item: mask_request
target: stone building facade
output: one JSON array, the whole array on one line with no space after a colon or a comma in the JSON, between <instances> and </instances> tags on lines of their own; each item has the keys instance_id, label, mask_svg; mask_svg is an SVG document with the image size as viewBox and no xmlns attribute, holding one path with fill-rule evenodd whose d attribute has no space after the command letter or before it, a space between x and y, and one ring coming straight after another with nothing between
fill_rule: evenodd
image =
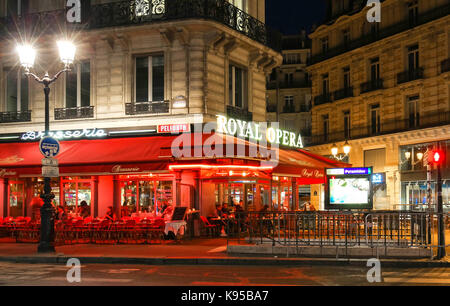
<instances>
[{"instance_id":1,"label":"stone building facade","mask_svg":"<svg viewBox=\"0 0 450 306\"><path fill-rule=\"evenodd\" d=\"M293 35L283 36L282 52L283 58L283 65L274 69L268 78L267 85L267 122L279 122L281 128L302 134L305 146L310 139L311 131L311 84L306 71L306 67L310 58L310 41L307 37L306 32L302 31L299 35Z\"/></svg>"},{"instance_id":2,"label":"stone building facade","mask_svg":"<svg viewBox=\"0 0 450 306\"><path fill-rule=\"evenodd\" d=\"M450 50L450 6L447 0L387 0L381 2L381 23L369 23L367 19L368 8L365 1L328 1L327 20L310 35L312 42L312 63L308 68L312 81L313 106L312 111L312 136L311 151L323 155L330 155L332 146L336 144L342 154L344 141L348 141L352 147L348 159L353 166L373 166L376 173L382 173L385 179L374 208L381 209L421 208L426 192L426 175L421 158L428 147L440 147L448 151L450 136L449 54ZM449 205L449 164L448 159L444 171L443 193L444 204Z\"/></svg>"}]
</instances>

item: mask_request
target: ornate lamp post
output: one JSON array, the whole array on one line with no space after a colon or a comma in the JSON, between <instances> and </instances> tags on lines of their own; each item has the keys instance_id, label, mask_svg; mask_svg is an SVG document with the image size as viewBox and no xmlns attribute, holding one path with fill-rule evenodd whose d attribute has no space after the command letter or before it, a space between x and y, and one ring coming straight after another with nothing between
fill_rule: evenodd
<instances>
[{"instance_id":1,"label":"ornate lamp post","mask_svg":"<svg viewBox=\"0 0 450 306\"><path fill-rule=\"evenodd\" d=\"M64 64L64 69L55 74L53 78L50 78L47 71L42 79L40 78L30 71L34 64L36 53L35 49L30 45L26 44L17 46L17 51L19 55L21 65L25 70L25 75L33 77L40 84L44 85L45 103L45 135L49 137L49 99L50 89L49 85L56 81L63 72L67 72L71 70L70 66L73 64L76 48L72 42L68 41L57 41L61 60ZM54 209L51 203L55 196L51 192L50 177L44 177L44 193L40 195L44 202L44 204L41 208L41 228L40 243L38 247L38 252L41 253L55 252L54 243Z\"/></svg>"}]
</instances>

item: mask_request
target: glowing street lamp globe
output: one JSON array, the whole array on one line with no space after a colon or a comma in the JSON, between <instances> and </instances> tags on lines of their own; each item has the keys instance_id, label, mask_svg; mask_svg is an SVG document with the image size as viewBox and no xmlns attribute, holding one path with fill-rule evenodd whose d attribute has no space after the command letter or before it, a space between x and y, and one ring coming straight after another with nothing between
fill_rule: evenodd
<instances>
[{"instance_id":1,"label":"glowing street lamp globe","mask_svg":"<svg viewBox=\"0 0 450 306\"><path fill-rule=\"evenodd\" d=\"M31 69L34 65L35 60L36 56L36 51L31 45L27 44L21 44L23 45L18 45L16 49L18 53L21 66L23 67L27 70Z\"/></svg>"},{"instance_id":2,"label":"glowing street lamp globe","mask_svg":"<svg viewBox=\"0 0 450 306\"><path fill-rule=\"evenodd\" d=\"M66 40L62 40L57 42L58 47L61 61L65 64L66 67L70 66L74 61L76 50L76 46L71 42Z\"/></svg>"},{"instance_id":3,"label":"glowing street lamp globe","mask_svg":"<svg viewBox=\"0 0 450 306\"><path fill-rule=\"evenodd\" d=\"M336 144L334 144L331 150L333 156L336 156L338 153L338 148Z\"/></svg>"},{"instance_id":4,"label":"glowing street lamp globe","mask_svg":"<svg viewBox=\"0 0 450 306\"><path fill-rule=\"evenodd\" d=\"M344 149L344 153L347 155L350 153L351 149L351 147L349 143L347 142L349 141L346 141L343 148Z\"/></svg>"}]
</instances>

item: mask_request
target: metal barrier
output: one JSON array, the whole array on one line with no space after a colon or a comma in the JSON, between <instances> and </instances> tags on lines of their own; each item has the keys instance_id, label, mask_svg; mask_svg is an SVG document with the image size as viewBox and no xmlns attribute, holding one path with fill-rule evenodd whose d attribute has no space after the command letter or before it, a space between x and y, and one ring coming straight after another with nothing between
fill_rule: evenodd
<instances>
[{"instance_id":1,"label":"metal barrier","mask_svg":"<svg viewBox=\"0 0 450 306\"><path fill-rule=\"evenodd\" d=\"M243 238L245 242L260 244L269 243L273 245L290 246L326 246L347 247L362 246L374 248L387 248L391 247L402 248L418 247L423 248L431 248L437 245L437 236L438 228L437 221L439 215L435 213L398 211L386 212L342 212L321 211L317 212L240 212L236 214L234 219L230 219L227 224L228 239L236 239L239 244ZM449 214L443 214L445 230L450 233Z\"/></svg>"}]
</instances>

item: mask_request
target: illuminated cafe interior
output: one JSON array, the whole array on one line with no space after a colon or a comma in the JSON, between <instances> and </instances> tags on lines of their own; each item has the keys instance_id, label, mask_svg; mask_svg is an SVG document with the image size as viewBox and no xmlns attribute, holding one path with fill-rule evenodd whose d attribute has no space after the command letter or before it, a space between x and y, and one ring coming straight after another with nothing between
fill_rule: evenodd
<instances>
[{"instance_id":1,"label":"illuminated cafe interior","mask_svg":"<svg viewBox=\"0 0 450 306\"><path fill-rule=\"evenodd\" d=\"M325 182L324 169L349 166L302 150L278 149L279 161L275 166L267 166L264 162L267 158L251 158L239 156L228 157L220 156L207 157L203 153L201 158L197 157L174 156L173 145L176 135L159 136L61 141L61 151L58 156L60 177L51 179L52 191L55 195L54 206L65 205L68 212L75 212L83 201L87 203L92 217L104 217L108 207L112 206L117 216L121 214L121 206L125 204L131 209L130 213L152 212L163 203L186 207L191 211L197 211L204 216L210 215L214 210L216 204L228 203L229 207L242 201L244 210L259 210L265 205L269 205L269 210L297 210L306 201L310 201L319 210L319 203L313 199L312 189L319 190ZM31 216L33 199L39 196L43 189L43 179L41 175L41 157L37 142L0 144L0 213L2 217ZM235 137L218 134L199 136L203 145L207 139L214 144L245 146L248 153L248 143ZM194 152L195 146L184 144L183 150ZM197 138L193 133L187 137Z\"/></svg>"}]
</instances>

